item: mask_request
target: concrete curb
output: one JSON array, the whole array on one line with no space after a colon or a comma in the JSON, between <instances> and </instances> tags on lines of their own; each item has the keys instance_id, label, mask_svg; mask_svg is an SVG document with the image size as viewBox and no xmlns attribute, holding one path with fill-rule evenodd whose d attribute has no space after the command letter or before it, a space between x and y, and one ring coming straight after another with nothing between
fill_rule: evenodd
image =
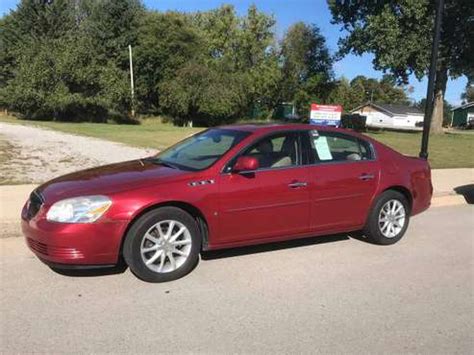
<instances>
[{"instance_id":1,"label":"concrete curb","mask_svg":"<svg viewBox=\"0 0 474 355\"><path fill-rule=\"evenodd\" d=\"M443 195L439 196L433 196L431 203L431 207L442 207L458 205L467 204L467 202L463 196L461 195Z\"/></svg>"}]
</instances>

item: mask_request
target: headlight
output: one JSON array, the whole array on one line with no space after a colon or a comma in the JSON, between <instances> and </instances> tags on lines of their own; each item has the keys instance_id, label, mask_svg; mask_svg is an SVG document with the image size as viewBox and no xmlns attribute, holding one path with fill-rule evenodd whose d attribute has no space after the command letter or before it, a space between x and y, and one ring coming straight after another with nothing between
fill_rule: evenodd
<instances>
[{"instance_id":1,"label":"headlight","mask_svg":"<svg viewBox=\"0 0 474 355\"><path fill-rule=\"evenodd\" d=\"M67 223L92 223L102 216L108 209L111 206L112 202L107 196L95 195L97 196L85 196L61 200L53 204L47 213L47 220L56 222Z\"/></svg>"}]
</instances>

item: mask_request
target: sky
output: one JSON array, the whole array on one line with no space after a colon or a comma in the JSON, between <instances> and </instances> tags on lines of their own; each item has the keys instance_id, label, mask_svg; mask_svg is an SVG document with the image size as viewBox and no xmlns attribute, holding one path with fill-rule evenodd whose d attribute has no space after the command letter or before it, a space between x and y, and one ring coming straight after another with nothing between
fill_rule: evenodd
<instances>
[{"instance_id":1,"label":"sky","mask_svg":"<svg viewBox=\"0 0 474 355\"><path fill-rule=\"evenodd\" d=\"M250 5L255 4L259 10L274 15L277 22L275 29L278 37L281 38L289 26L297 21L301 21L311 24L316 24L326 38L328 47L333 54L337 51L338 39L345 35L340 30L340 26L331 24L331 15L325 0L215 0L143 0L147 8L163 11L172 10L187 12L208 10L218 7L223 4L232 4L240 15L244 15ZM383 72L374 70L372 63L373 55L365 54L361 56L348 55L334 64L334 69L337 77L344 76L350 80L359 74L368 77L381 78ZM467 81L466 76L457 79L448 81L445 97L448 102L454 105L461 104L460 94L464 91ZM421 82L412 76L409 83L414 91L410 94L411 98L418 101L426 96L427 81L425 77ZM16 8L19 0L0 0L0 15L3 15Z\"/></svg>"}]
</instances>

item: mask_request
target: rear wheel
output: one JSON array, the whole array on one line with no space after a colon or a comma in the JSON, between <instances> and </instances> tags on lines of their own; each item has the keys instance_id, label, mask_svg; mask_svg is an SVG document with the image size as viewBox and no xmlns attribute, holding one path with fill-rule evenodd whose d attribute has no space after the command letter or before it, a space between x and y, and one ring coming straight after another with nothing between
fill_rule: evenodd
<instances>
[{"instance_id":1,"label":"rear wheel","mask_svg":"<svg viewBox=\"0 0 474 355\"><path fill-rule=\"evenodd\" d=\"M397 191L389 190L383 193L377 200L370 213L365 227L364 232L370 242L377 244L386 245L394 244L402 238L406 231L409 223L409 218L410 212L408 200L404 195Z\"/></svg>"},{"instance_id":2,"label":"rear wheel","mask_svg":"<svg viewBox=\"0 0 474 355\"><path fill-rule=\"evenodd\" d=\"M174 280L182 277L189 273L198 263L201 244L201 237L196 223L192 216L177 207L162 207L144 214L132 226L126 236L123 252L125 260L133 273L142 280L150 282L164 282Z\"/></svg>"}]
</instances>

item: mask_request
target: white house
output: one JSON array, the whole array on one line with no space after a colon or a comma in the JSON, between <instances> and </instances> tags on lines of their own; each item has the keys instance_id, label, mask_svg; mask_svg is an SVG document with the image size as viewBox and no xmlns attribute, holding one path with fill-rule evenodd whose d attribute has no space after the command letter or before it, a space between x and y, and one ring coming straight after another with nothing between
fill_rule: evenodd
<instances>
[{"instance_id":1,"label":"white house","mask_svg":"<svg viewBox=\"0 0 474 355\"><path fill-rule=\"evenodd\" d=\"M424 113L417 108L403 105L368 103L352 110L351 114L358 114L366 117L366 124L368 127L393 129L402 130L422 130L422 124L424 117Z\"/></svg>"}]
</instances>

